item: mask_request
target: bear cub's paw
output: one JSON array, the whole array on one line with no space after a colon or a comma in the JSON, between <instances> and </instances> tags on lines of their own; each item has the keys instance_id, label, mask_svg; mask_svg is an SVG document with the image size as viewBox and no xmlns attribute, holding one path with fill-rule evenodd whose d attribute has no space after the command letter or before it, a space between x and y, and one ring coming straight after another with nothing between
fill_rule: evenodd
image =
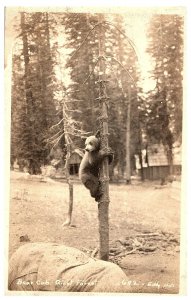
<instances>
[{"instance_id":1,"label":"bear cub's paw","mask_svg":"<svg viewBox=\"0 0 191 300\"><path fill-rule=\"evenodd\" d=\"M109 146L107 150L101 150L99 151L100 155L100 156L104 158L104 157L108 157L109 163L110 164L111 164L114 158L114 152L113 151Z\"/></svg>"},{"instance_id":2,"label":"bear cub's paw","mask_svg":"<svg viewBox=\"0 0 191 300\"><path fill-rule=\"evenodd\" d=\"M95 197L95 201L98 202L99 202L103 194L102 190L101 192L101 186L99 181L99 186Z\"/></svg>"}]
</instances>

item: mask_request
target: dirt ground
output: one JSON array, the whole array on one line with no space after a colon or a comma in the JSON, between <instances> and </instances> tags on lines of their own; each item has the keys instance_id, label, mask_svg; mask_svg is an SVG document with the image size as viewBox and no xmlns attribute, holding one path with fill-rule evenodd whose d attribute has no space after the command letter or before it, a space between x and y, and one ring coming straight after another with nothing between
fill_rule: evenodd
<instances>
[{"instance_id":1,"label":"dirt ground","mask_svg":"<svg viewBox=\"0 0 191 300\"><path fill-rule=\"evenodd\" d=\"M179 278L180 234L180 182L174 182L162 188L156 183L145 182L141 183L137 181L129 185L110 184L110 260L116 263L124 270L128 279L126 283L133 293L179 293ZM74 203L72 227L61 227L66 218L68 206L68 184L50 179L45 182L12 170L11 175L11 192L9 213L9 257L21 244L28 242L55 242L78 248L90 254L99 244L97 209L97 204L89 195L88 191L77 181L74 185Z\"/></svg>"}]
</instances>

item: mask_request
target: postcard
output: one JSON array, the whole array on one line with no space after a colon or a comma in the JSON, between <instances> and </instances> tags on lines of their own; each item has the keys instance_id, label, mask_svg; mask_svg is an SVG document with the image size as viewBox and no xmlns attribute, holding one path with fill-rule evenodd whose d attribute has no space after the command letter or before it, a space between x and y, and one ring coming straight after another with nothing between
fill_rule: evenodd
<instances>
[{"instance_id":1,"label":"postcard","mask_svg":"<svg viewBox=\"0 0 191 300\"><path fill-rule=\"evenodd\" d=\"M5 7L5 93L7 134L6 153L7 177L9 181L6 204L7 220L6 295L31 295L136 294L182 295L186 293L186 270L185 205L183 171L185 161L183 125L185 85L185 48L186 8L177 6L155 7L116 7L112 6L44 7Z\"/></svg>"}]
</instances>

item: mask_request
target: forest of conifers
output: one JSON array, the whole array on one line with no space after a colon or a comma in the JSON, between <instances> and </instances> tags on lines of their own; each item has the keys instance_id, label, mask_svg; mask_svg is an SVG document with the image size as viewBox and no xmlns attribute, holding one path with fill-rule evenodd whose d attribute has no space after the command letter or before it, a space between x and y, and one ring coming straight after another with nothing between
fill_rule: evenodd
<instances>
[{"instance_id":1,"label":"forest of conifers","mask_svg":"<svg viewBox=\"0 0 191 300\"><path fill-rule=\"evenodd\" d=\"M54 149L61 149L63 163L66 156L66 133L72 149L84 149L84 138L98 130L100 113L99 108L98 86L99 70L99 27L103 26L105 37L105 53L103 58L105 65L107 95L109 134L109 144L115 153L113 167L117 166L124 173L126 166L131 167L125 171L131 173L135 167L135 153L139 156L142 165L141 151L153 143L164 145L169 164L173 164L172 148L175 142L181 143L182 133L182 112L183 92L182 88L183 70L183 19L180 15L172 14L154 14L150 19L147 29L147 47L146 51L150 56L153 65L150 75L155 84L145 91L142 79L142 73L136 44L128 33L128 15L118 14L104 14L104 21L100 25L98 21L98 14L90 13L79 13L21 12L15 26L18 33L13 50L12 65L12 98L11 121L11 166L17 160L20 169L27 166L30 174L40 174L40 167L49 163L54 157Z\"/></svg>"}]
</instances>

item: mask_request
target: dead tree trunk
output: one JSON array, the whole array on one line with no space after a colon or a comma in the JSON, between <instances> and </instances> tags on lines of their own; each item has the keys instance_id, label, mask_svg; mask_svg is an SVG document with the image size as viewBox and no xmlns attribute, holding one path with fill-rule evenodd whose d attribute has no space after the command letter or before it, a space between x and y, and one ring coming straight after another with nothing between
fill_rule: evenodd
<instances>
[{"instance_id":1,"label":"dead tree trunk","mask_svg":"<svg viewBox=\"0 0 191 300\"><path fill-rule=\"evenodd\" d=\"M73 206L73 184L70 175L70 165L71 149L71 145L68 134L66 133L65 132L65 137L67 152L66 156L65 169L66 180L68 184L69 194L68 212L67 214L66 221L61 225L63 226L67 226L71 225L72 216ZM64 129L67 133L67 125L64 125Z\"/></svg>"},{"instance_id":2,"label":"dead tree trunk","mask_svg":"<svg viewBox=\"0 0 191 300\"><path fill-rule=\"evenodd\" d=\"M101 167L99 180L100 180L101 189L103 193L100 200L98 204L99 233L100 235L100 259L108 261L109 255L109 222L108 218L109 202L109 177L108 158L106 157L103 162ZM105 32L103 24L104 18L103 14L99 14L99 21L100 24L99 29L99 94L100 112L101 116L100 117L101 145L101 149L107 150L108 146L108 113L107 102L108 98L106 92L105 67L104 55L105 49Z\"/></svg>"}]
</instances>

